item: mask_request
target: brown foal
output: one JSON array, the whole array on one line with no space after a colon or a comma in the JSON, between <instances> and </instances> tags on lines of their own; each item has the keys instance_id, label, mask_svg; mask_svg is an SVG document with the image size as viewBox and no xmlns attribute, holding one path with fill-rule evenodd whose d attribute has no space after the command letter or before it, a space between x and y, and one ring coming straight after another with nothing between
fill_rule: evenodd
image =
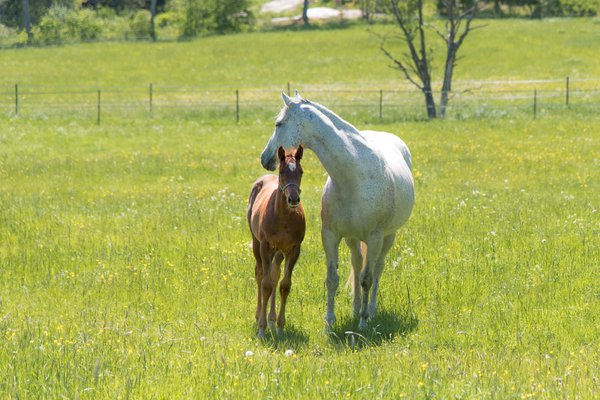
<instances>
[{"instance_id":1,"label":"brown foal","mask_svg":"<svg viewBox=\"0 0 600 400\"><path fill-rule=\"evenodd\" d=\"M278 150L279 164L279 176L271 175L264 175L255 182L250 195L248 209L248 220L252 237L253 254L256 260L255 275L257 286L257 300L256 319L258 326L258 336L264 339L267 322L266 310L269 298L271 302L268 320L270 329L275 330L275 320L277 320L278 334L282 334L285 323L285 310L287 298L291 288L291 278L293 269L299 257L301 245L305 234L305 215L300 199L300 186L302 174L301 160L304 149L300 146L296 151L286 152L281 146ZM285 259L284 276L279 285L281 301L278 316L275 309L276 286L279 280L282 260Z\"/></svg>"}]
</instances>

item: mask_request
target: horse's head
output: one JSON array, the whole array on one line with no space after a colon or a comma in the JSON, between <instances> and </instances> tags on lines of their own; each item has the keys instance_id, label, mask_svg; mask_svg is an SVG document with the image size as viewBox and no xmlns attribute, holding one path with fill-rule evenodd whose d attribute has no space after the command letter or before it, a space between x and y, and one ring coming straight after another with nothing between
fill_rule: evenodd
<instances>
[{"instance_id":1,"label":"horse's head","mask_svg":"<svg viewBox=\"0 0 600 400\"><path fill-rule=\"evenodd\" d=\"M303 147L299 146L296 151L287 152L281 147L278 148L279 165L279 188L286 200L287 204L290 208L296 208L300 203L300 187L303 171L300 163L303 153Z\"/></svg>"},{"instance_id":2,"label":"horse's head","mask_svg":"<svg viewBox=\"0 0 600 400\"><path fill-rule=\"evenodd\" d=\"M304 101L297 95L294 100L282 92L282 97L284 102L284 106L276 119L275 128L273 133L261 155L261 163L264 168L268 170L274 171L276 167L276 156L279 146L287 150L297 148L301 145L303 145L302 128L303 119L301 117L302 111L301 106Z\"/></svg>"}]
</instances>

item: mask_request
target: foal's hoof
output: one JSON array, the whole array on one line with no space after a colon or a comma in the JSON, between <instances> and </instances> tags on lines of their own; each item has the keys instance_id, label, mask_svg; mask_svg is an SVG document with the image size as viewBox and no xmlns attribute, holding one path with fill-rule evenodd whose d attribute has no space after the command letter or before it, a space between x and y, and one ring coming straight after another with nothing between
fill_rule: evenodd
<instances>
[{"instance_id":1,"label":"foal's hoof","mask_svg":"<svg viewBox=\"0 0 600 400\"><path fill-rule=\"evenodd\" d=\"M277 335L279 336L283 336L284 332L283 327L278 327L277 330Z\"/></svg>"},{"instance_id":2,"label":"foal's hoof","mask_svg":"<svg viewBox=\"0 0 600 400\"><path fill-rule=\"evenodd\" d=\"M265 339L265 335L264 328L259 328L257 335L257 338L263 340L261 339Z\"/></svg>"},{"instance_id":3,"label":"foal's hoof","mask_svg":"<svg viewBox=\"0 0 600 400\"><path fill-rule=\"evenodd\" d=\"M271 320L269 320L268 323L269 328L273 333L276 329L276 326L275 321Z\"/></svg>"}]
</instances>

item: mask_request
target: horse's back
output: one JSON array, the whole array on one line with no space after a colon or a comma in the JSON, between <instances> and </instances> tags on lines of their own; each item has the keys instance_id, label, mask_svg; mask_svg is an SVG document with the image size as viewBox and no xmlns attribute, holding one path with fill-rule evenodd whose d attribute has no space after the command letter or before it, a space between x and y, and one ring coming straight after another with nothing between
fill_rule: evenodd
<instances>
[{"instance_id":1,"label":"horse's back","mask_svg":"<svg viewBox=\"0 0 600 400\"><path fill-rule=\"evenodd\" d=\"M375 147L390 154L387 158L391 159L396 155L390 152L399 152L409 169L412 170L412 159L410 151L405 142L397 136L387 132L367 130L361 132L368 142Z\"/></svg>"},{"instance_id":2,"label":"horse's back","mask_svg":"<svg viewBox=\"0 0 600 400\"><path fill-rule=\"evenodd\" d=\"M401 227L408 219L412 211L414 200L414 184L411 170L412 162L410 152L406 144L399 138L391 133L375 131L361 131L361 135L366 143L369 150L359 158L361 162L360 183L352 192L350 198L347 188L337 186L335 181L329 178L324 188L322 200L322 218L325 225L330 225L344 237L353 237L364 241L366 236L375 229L383 228L385 234L391 234Z\"/></svg>"}]
</instances>

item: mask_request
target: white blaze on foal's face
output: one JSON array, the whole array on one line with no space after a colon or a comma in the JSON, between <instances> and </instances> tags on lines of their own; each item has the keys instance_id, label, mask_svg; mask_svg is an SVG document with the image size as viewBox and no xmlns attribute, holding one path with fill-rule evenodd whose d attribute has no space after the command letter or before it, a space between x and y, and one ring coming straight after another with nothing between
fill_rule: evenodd
<instances>
[{"instance_id":1,"label":"white blaze on foal's face","mask_svg":"<svg viewBox=\"0 0 600 400\"><path fill-rule=\"evenodd\" d=\"M289 162L288 167L291 172L294 172L296 169L296 164L294 163L290 163Z\"/></svg>"}]
</instances>

